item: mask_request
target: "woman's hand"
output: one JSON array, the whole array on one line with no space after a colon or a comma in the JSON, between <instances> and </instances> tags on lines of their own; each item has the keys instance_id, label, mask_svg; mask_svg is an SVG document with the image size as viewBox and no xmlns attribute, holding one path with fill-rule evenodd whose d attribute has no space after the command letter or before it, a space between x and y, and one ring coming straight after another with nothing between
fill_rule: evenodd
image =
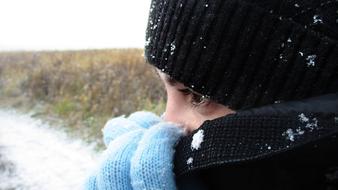
<instances>
[{"instance_id":1,"label":"woman's hand","mask_svg":"<svg viewBox=\"0 0 338 190\"><path fill-rule=\"evenodd\" d=\"M124 116L111 119L106 124L102 131L107 149L104 153L97 171L87 180L86 189L105 189L103 190L112 189L116 190L121 189L129 190L134 189L156 189L171 190L175 189L175 185L174 178L172 161L174 152L174 147L179 137L183 135L183 128L173 123L165 122L159 117L152 113L148 112L137 112L126 118Z\"/></svg>"}]
</instances>

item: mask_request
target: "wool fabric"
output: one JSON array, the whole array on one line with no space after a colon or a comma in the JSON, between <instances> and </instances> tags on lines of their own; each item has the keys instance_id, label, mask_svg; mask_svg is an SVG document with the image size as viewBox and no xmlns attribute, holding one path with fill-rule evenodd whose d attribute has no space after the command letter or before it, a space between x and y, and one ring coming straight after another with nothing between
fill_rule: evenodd
<instances>
[{"instance_id":1,"label":"wool fabric","mask_svg":"<svg viewBox=\"0 0 338 190\"><path fill-rule=\"evenodd\" d=\"M147 61L191 89L235 110L250 108L284 101L297 100L337 92L338 88L338 48L337 44L338 36L338 0L194 0L152 0L146 34L145 55Z\"/></svg>"},{"instance_id":2,"label":"wool fabric","mask_svg":"<svg viewBox=\"0 0 338 190\"><path fill-rule=\"evenodd\" d=\"M183 129L176 124L168 122L164 122L161 118L150 112L135 112L127 118L123 116L111 119L106 124L103 130L104 141L107 148L104 153L97 169L87 180L85 184L85 189L90 190L141 190L145 189L154 190L158 189L165 190L176 190L173 169L173 161L174 147L179 138L183 135Z\"/></svg>"},{"instance_id":3,"label":"wool fabric","mask_svg":"<svg viewBox=\"0 0 338 190\"><path fill-rule=\"evenodd\" d=\"M266 115L243 113L231 115L227 117L205 122L202 126L187 137L183 138L179 143L175 155L175 174L179 177L189 172L201 169L209 168L220 165L229 165L241 164L262 159L280 154L284 152L290 152L294 151L297 156L297 147L310 147L310 152L325 150L329 150L338 146L338 142L336 136L338 133L338 122L336 122L337 117L332 113L329 114L317 113L290 112L292 113ZM203 131L203 138L198 150L191 148L194 137L201 131ZM336 163L336 158L331 159L319 154L312 158L314 164L320 160L326 163ZM327 142L321 148L314 146L318 142ZM307 160L293 160L294 163L305 163ZM189 159L193 161L188 163Z\"/></svg>"}]
</instances>

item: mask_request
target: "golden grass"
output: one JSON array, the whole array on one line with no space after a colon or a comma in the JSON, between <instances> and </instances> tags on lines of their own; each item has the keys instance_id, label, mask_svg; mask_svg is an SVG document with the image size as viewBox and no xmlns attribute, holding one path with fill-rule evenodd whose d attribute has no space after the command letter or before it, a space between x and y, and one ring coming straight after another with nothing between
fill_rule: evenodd
<instances>
[{"instance_id":1,"label":"golden grass","mask_svg":"<svg viewBox=\"0 0 338 190\"><path fill-rule=\"evenodd\" d=\"M100 138L101 132L100 130L108 118L124 114L129 114L138 110L149 110L161 115L165 106L165 92L159 79L155 74L154 70L151 65L146 64L142 55L143 49L112 49L107 50L66 51L36 52L6 52L0 53L0 96L2 101L15 98L19 100L19 106L32 107L39 103L43 105L43 114L54 115L61 118L66 121L68 128L76 131L87 139L93 139Z\"/></svg>"}]
</instances>

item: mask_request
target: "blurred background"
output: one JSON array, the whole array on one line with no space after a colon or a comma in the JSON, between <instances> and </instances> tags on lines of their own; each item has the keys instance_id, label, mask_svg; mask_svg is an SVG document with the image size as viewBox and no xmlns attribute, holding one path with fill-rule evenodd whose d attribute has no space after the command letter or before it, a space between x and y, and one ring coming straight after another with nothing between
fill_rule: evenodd
<instances>
[{"instance_id":1,"label":"blurred background","mask_svg":"<svg viewBox=\"0 0 338 190\"><path fill-rule=\"evenodd\" d=\"M165 107L165 94L164 89L153 68L145 62L143 55L143 48L145 41L145 33L151 0L17 0L0 0L0 190L21 189L78 189L82 182L89 165L95 162L98 152L103 151L101 129L109 118L122 115L127 115L138 110L146 110L161 114ZM69 177L78 179L70 183Z\"/></svg>"}]
</instances>

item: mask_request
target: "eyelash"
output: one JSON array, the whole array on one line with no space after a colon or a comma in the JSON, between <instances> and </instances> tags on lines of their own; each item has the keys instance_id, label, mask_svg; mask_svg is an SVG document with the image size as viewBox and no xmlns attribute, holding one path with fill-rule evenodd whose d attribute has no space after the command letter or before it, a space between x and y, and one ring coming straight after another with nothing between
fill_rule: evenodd
<instances>
[{"instance_id":1,"label":"eyelash","mask_svg":"<svg viewBox=\"0 0 338 190\"><path fill-rule=\"evenodd\" d=\"M179 91L183 93L183 94L187 96L188 95L192 95L192 98L190 102L192 107L195 108L200 106L208 102L208 99L204 99L203 96L200 95L195 93L189 89L187 88L185 89L179 89Z\"/></svg>"}]
</instances>

